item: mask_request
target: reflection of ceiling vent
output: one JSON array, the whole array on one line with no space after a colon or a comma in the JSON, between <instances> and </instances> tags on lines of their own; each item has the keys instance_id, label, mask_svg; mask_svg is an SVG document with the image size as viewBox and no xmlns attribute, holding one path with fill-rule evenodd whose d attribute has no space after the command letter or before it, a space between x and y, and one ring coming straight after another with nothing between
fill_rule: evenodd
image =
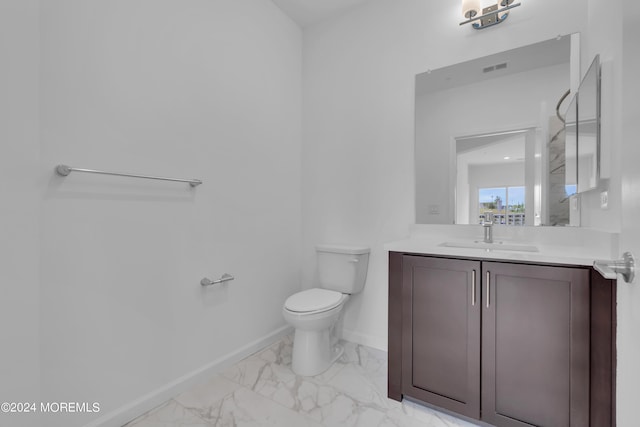
<instances>
[{"instance_id":1,"label":"reflection of ceiling vent","mask_svg":"<svg viewBox=\"0 0 640 427\"><path fill-rule=\"evenodd\" d=\"M486 73L507 68L507 64L506 62L504 63L498 64L483 68L483 73Z\"/></svg>"}]
</instances>

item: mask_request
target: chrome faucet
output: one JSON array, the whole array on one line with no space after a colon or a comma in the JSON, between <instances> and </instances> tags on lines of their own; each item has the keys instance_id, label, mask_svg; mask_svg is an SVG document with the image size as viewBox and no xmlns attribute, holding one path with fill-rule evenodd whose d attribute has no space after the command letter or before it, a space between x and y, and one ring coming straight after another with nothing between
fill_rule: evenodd
<instances>
[{"instance_id":1,"label":"chrome faucet","mask_svg":"<svg viewBox=\"0 0 640 427\"><path fill-rule=\"evenodd\" d=\"M482 224L484 229L484 243L493 243L493 234L494 214L491 212L485 212L483 222Z\"/></svg>"}]
</instances>

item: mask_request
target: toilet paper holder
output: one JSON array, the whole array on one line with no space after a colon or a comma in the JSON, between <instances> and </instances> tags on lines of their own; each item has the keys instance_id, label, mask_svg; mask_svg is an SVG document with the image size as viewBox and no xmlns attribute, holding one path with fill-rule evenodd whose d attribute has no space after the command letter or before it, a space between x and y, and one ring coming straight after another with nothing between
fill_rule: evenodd
<instances>
[{"instance_id":1,"label":"toilet paper holder","mask_svg":"<svg viewBox=\"0 0 640 427\"><path fill-rule=\"evenodd\" d=\"M224 273L220 278L215 280L211 280L205 277L199 282L203 286L209 286L217 284L219 284L230 281L236 279L231 275L227 273Z\"/></svg>"}]
</instances>

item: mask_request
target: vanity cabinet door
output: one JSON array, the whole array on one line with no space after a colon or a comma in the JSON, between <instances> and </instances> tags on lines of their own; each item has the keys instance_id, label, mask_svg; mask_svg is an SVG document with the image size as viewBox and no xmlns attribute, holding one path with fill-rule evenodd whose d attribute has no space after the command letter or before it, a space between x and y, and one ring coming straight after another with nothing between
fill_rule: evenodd
<instances>
[{"instance_id":1,"label":"vanity cabinet door","mask_svg":"<svg viewBox=\"0 0 640 427\"><path fill-rule=\"evenodd\" d=\"M403 330L402 343L402 394L474 418L480 418L480 306L480 262L405 255L403 259L402 318Z\"/></svg>"},{"instance_id":2,"label":"vanity cabinet door","mask_svg":"<svg viewBox=\"0 0 640 427\"><path fill-rule=\"evenodd\" d=\"M482 420L498 426L541 426L556 427L589 425L589 307L590 301L589 270L576 268L550 267L491 262L483 262L482 324Z\"/></svg>"}]
</instances>

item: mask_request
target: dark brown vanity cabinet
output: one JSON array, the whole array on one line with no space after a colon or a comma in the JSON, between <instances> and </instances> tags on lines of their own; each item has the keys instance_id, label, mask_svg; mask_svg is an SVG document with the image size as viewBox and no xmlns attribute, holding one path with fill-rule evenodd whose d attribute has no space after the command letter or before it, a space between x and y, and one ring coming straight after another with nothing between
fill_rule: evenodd
<instances>
[{"instance_id":1,"label":"dark brown vanity cabinet","mask_svg":"<svg viewBox=\"0 0 640 427\"><path fill-rule=\"evenodd\" d=\"M480 285L481 263L477 261L457 260L406 256L403 263L403 293L402 322L409 327L403 328L402 385L405 394L475 419L480 417L480 370L481 304Z\"/></svg>"},{"instance_id":2,"label":"dark brown vanity cabinet","mask_svg":"<svg viewBox=\"0 0 640 427\"><path fill-rule=\"evenodd\" d=\"M542 426L557 427L610 426L615 424L613 413L614 323L615 304L613 283L594 275L591 268L524 264L391 253L390 260L389 353L389 397L400 400L405 396L496 426Z\"/></svg>"},{"instance_id":3,"label":"dark brown vanity cabinet","mask_svg":"<svg viewBox=\"0 0 640 427\"><path fill-rule=\"evenodd\" d=\"M482 419L492 424L503 426L589 426L589 271L585 269L483 262L482 346Z\"/></svg>"}]
</instances>

